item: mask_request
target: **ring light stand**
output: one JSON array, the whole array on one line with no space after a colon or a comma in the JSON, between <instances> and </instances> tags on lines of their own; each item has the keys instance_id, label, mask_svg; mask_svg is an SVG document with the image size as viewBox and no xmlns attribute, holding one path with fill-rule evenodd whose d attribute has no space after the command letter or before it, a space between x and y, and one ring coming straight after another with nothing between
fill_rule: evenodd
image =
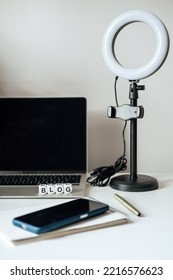
<instances>
[{"instance_id":1,"label":"ring light stand","mask_svg":"<svg viewBox=\"0 0 173 280\"><path fill-rule=\"evenodd\" d=\"M125 191L150 191L158 188L158 181L154 178L150 176L137 174L137 119L142 118L144 114L144 110L142 106L137 106L138 94L139 89L144 91L145 87L137 84L139 80L150 76L156 72L163 64L167 56L169 48L169 38L167 30L161 20L153 14L142 10L133 10L125 13L116 18L108 27L103 40L103 53L104 59L109 69L117 76L121 77L130 81L129 97L130 101L130 105L125 105L118 107L109 106L108 111L108 117L113 118L119 118L130 122L130 174L117 176L111 179L110 186L115 189ZM153 30L155 34L157 42L156 50L151 60L145 66L135 69L125 69L117 60L113 48L116 39L119 32L127 25L134 22L143 22L149 25Z\"/></svg>"}]
</instances>

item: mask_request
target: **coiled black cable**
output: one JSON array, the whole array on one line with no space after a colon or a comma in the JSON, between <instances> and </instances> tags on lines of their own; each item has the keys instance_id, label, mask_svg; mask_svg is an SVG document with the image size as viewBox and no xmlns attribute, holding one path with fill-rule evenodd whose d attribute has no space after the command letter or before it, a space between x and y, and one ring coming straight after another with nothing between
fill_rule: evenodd
<instances>
[{"instance_id":1,"label":"coiled black cable","mask_svg":"<svg viewBox=\"0 0 173 280\"><path fill-rule=\"evenodd\" d=\"M118 172L126 170L127 166L127 158L126 160L125 156L121 156L113 165L109 166L105 166L94 169L93 171L87 179L87 181L90 185L95 186L106 186L108 183L111 177L117 173Z\"/></svg>"}]
</instances>

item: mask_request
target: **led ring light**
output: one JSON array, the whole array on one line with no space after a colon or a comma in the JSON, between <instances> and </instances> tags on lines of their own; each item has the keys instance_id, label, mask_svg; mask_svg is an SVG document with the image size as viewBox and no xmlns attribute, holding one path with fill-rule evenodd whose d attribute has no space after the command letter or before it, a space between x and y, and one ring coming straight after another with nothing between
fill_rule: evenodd
<instances>
[{"instance_id":1,"label":"led ring light","mask_svg":"<svg viewBox=\"0 0 173 280\"><path fill-rule=\"evenodd\" d=\"M133 10L122 14L113 21L108 27L103 40L103 53L104 59L109 69L117 76L130 80L139 80L147 77L153 74L161 67L165 60L168 53L169 45L169 40L168 33L163 23L158 17L151 13L146 11L140 10ZM113 46L117 37L118 33L127 25L134 22L143 22L149 25L153 30L155 34L157 42L157 46L154 54L150 61L142 67L135 69L127 69L122 66L117 60L115 54L113 50Z\"/></svg>"}]
</instances>

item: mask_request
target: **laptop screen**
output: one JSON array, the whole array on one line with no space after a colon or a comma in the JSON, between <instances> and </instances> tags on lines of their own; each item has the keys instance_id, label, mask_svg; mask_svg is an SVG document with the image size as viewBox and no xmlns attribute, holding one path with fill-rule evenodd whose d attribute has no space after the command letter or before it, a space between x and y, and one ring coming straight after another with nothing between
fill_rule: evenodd
<instances>
[{"instance_id":1,"label":"laptop screen","mask_svg":"<svg viewBox=\"0 0 173 280\"><path fill-rule=\"evenodd\" d=\"M61 98L0 98L0 171L30 171L37 172L41 171L56 172L82 172L86 171L86 144L87 140L86 129L87 124L86 111L86 98Z\"/></svg>"}]
</instances>

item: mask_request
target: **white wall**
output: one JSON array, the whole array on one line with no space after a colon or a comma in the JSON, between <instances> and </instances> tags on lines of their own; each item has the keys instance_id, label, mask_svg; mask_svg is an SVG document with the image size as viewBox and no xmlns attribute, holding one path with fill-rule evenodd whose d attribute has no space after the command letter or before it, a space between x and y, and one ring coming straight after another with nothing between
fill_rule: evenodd
<instances>
[{"instance_id":1,"label":"white wall","mask_svg":"<svg viewBox=\"0 0 173 280\"><path fill-rule=\"evenodd\" d=\"M145 9L154 13L161 18L167 27L172 42L173 26L173 4L172 0L66 0L0 0L0 96L84 96L88 98L89 128L89 170L102 165L112 164L122 153L122 130L123 122L119 120L111 120L107 118L107 107L114 104L114 93L113 89L114 77L103 61L101 46L104 33L109 23L120 14L130 9ZM139 105L143 105L145 109L145 118L138 121L138 171L147 173L154 172L173 172L173 154L172 150L173 136L172 124L173 120L172 69L173 54L171 44L168 57L164 65L155 75L140 82L146 86L145 92L140 92ZM126 66L134 67L142 65L151 58L155 45L155 39L150 29L143 23L129 25L121 32L117 41L117 51L121 62ZM119 104L128 103L129 81L120 79L118 86ZM127 156L129 156L129 128L126 132L127 150Z\"/></svg>"}]
</instances>

